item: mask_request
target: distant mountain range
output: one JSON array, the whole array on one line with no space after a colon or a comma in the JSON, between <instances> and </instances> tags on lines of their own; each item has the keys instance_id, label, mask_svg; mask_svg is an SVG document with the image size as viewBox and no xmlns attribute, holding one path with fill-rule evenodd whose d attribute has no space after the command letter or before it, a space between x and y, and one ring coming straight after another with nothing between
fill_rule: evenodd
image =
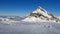
<instances>
[{"instance_id":1,"label":"distant mountain range","mask_svg":"<svg viewBox=\"0 0 60 34\"><path fill-rule=\"evenodd\" d=\"M0 16L0 22L18 22L22 20L23 18L24 20L24 18L17 16Z\"/></svg>"}]
</instances>

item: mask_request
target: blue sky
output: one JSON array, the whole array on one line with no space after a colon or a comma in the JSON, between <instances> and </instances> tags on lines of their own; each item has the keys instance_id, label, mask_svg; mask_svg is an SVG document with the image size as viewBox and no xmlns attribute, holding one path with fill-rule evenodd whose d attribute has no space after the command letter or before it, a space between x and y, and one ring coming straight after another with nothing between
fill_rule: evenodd
<instances>
[{"instance_id":1,"label":"blue sky","mask_svg":"<svg viewBox=\"0 0 60 34\"><path fill-rule=\"evenodd\" d=\"M49 12L57 16L60 16L60 0L0 0L0 15L13 15L20 16L24 16L35 10L38 6L40 6L47 10Z\"/></svg>"}]
</instances>

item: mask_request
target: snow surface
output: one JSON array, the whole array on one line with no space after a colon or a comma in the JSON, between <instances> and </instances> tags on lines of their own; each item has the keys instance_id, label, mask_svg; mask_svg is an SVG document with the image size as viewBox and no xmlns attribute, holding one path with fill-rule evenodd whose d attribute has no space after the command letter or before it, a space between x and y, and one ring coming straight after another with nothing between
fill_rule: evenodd
<instances>
[{"instance_id":1,"label":"snow surface","mask_svg":"<svg viewBox=\"0 0 60 34\"><path fill-rule=\"evenodd\" d=\"M36 22L38 23L34 22L36 23L30 22L17 22L11 23L9 24L0 22L0 34L60 34L60 24L56 23L48 22Z\"/></svg>"},{"instance_id":2,"label":"snow surface","mask_svg":"<svg viewBox=\"0 0 60 34\"><path fill-rule=\"evenodd\" d=\"M47 20L43 20L39 18L33 17L29 17L21 21L30 22L49 22Z\"/></svg>"},{"instance_id":3,"label":"snow surface","mask_svg":"<svg viewBox=\"0 0 60 34\"><path fill-rule=\"evenodd\" d=\"M59 18L60 20L60 17L58 17Z\"/></svg>"}]
</instances>

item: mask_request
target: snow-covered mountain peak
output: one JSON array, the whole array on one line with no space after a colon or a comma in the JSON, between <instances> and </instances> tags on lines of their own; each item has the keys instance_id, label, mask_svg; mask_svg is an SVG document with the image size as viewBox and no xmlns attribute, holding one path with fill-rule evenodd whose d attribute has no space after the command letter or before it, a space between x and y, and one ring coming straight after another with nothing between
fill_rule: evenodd
<instances>
[{"instance_id":1,"label":"snow-covered mountain peak","mask_svg":"<svg viewBox=\"0 0 60 34\"><path fill-rule=\"evenodd\" d=\"M40 6L34 11L32 12L34 13L47 13L47 11L41 7Z\"/></svg>"},{"instance_id":2,"label":"snow-covered mountain peak","mask_svg":"<svg viewBox=\"0 0 60 34\"><path fill-rule=\"evenodd\" d=\"M60 22L60 19L49 13L44 9L43 8L39 6L36 10L31 13L30 12L30 16L29 14L28 17L21 21L26 21L33 22L31 21L36 22L49 22L47 21L51 22L49 21L54 22Z\"/></svg>"},{"instance_id":3,"label":"snow-covered mountain peak","mask_svg":"<svg viewBox=\"0 0 60 34\"><path fill-rule=\"evenodd\" d=\"M33 13L40 14L45 16L49 18L51 18L50 14L49 16L48 13L46 10L39 6L36 10L31 13Z\"/></svg>"}]
</instances>

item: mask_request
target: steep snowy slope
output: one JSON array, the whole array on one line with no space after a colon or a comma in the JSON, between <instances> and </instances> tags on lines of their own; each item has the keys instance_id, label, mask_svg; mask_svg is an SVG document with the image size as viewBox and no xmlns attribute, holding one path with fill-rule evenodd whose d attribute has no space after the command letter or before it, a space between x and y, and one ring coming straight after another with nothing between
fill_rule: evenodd
<instances>
[{"instance_id":1,"label":"steep snowy slope","mask_svg":"<svg viewBox=\"0 0 60 34\"><path fill-rule=\"evenodd\" d=\"M43 8L39 6L36 10L31 13L30 12L30 16L29 14L28 17L21 21L30 22L60 22L60 19L49 13L44 9Z\"/></svg>"}]
</instances>

